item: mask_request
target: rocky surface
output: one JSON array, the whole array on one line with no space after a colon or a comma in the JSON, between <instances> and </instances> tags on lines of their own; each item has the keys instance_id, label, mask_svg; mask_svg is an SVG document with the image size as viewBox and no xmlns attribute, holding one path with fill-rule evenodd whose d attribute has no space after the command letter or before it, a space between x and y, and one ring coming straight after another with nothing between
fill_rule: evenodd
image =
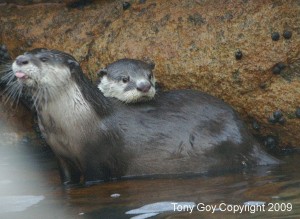
<instances>
[{"instance_id":1,"label":"rocky surface","mask_svg":"<svg viewBox=\"0 0 300 219\"><path fill-rule=\"evenodd\" d=\"M36 134L32 132L33 125L33 118L31 114L21 105L17 107L10 102L5 102L7 101L0 97L0 139L2 145L11 145L12 142L16 142L20 143L30 141L37 138Z\"/></svg>"},{"instance_id":2,"label":"rocky surface","mask_svg":"<svg viewBox=\"0 0 300 219\"><path fill-rule=\"evenodd\" d=\"M28 4L13 3L8 4L0 2L0 42L7 45L13 57L27 50L38 47L44 47L62 50L73 54L81 63L87 75L93 79L97 70L114 61L123 57L153 60L156 64L155 74L161 85L166 89L192 88L207 92L222 99L234 107L251 127L255 120L253 133L263 136L271 135L277 138L281 147L291 146L300 147L300 120L295 113L300 104L300 0L268 0L256 1L238 0L234 1L220 0L194 0L186 1L174 0L170 1L158 0L133 0L124 8L121 0L113 1L104 0L97 1L79 8L68 7L71 1L39 1ZM277 110L281 110L283 122L270 122L269 117Z\"/></svg>"}]
</instances>

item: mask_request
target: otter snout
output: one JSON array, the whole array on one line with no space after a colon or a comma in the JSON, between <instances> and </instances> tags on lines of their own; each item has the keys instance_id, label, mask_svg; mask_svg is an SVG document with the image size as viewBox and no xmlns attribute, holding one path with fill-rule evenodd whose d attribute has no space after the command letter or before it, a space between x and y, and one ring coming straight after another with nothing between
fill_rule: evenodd
<instances>
[{"instance_id":1,"label":"otter snout","mask_svg":"<svg viewBox=\"0 0 300 219\"><path fill-rule=\"evenodd\" d=\"M17 57L16 60L16 64L20 66L28 64L30 59L29 57L24 55L21 55Z\"/></svg>"},{"instance_id":2,"label":"otter snout","mask_svg":"<svg viewBox=\"0 0 300 219\"><path fill-rule=\"evenodd\" d=\"M151 87L151 84L150 83L145 81L146 82L141 82L137 84L137 90L142 92L145 93L149 91Z\"/></svg>"}]
</instances>

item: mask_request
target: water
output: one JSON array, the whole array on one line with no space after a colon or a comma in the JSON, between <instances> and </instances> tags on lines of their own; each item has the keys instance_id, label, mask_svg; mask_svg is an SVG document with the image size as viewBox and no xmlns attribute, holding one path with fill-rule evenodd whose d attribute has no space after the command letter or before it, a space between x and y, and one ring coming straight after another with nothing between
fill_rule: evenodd
<instances>
[{"instance_id":1,"label":"water","mask_svg":"<svg viewBox=\"0 0 300 219\"><path fill-rule=\"evenodd\" d=\"M74 218L90 219L99 218L192 218L300 218L300 176L298 164L300 155L296 154L282 158L286 163L282 165L273 167L259 167L254 170L209 176L179 177L160 179L133 179L116 181L85 187L64 188L60 183L55 157L47 148L40 146L38 141L32 141L33 136L23 128L17 128L4 118L4 114L0 109L0 218L27 218L41 218L45 219Z\"/></svg>"}]
</instances>

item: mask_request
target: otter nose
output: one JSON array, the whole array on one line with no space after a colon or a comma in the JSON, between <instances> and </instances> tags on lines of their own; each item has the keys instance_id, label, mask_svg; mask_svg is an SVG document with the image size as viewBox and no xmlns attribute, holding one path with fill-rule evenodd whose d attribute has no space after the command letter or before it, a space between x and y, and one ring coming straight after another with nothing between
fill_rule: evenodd
<instances>
[{"instance_id":1,"label":"otter nose","mask_svg":"<svg viewBox=\"0 0 300 219\"><path fill-rule=\"evenodd\" d=\"M29 63L29 57L28 57L24 55L21 55L17 57L16 60L17 65L22 66L20 65L25 65Z\"/></svg>"},{"instance_id":2,"label":"otter nose","mask_svg":"<svg viewBox=\"0 0 300 219\"><path fill-rule=\"evenodd\" d=\"M137 85L137 90L142 92L145 93L149 91L151 87L151 84L148 82L142 82Z\"/></svg>"}]
</instances>

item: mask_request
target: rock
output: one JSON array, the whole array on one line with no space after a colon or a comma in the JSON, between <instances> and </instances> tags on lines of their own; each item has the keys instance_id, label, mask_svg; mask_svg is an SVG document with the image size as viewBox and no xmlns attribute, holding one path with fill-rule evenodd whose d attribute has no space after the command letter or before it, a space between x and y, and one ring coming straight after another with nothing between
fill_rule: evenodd
<instances>
[{"instance_id":1,"label":"rock","mask_svg":"<svg viewBox=\"0 0 300 219\"><path fill-rule=\"evenodd\" d=\"M31 112L21 105L17 108L11 101L7 101L4 97L0 97L0 131L1 135L5 135L9 133L14 133L22 143L25 138L30 139L28 136L35 138L35 133L32 131L33 117Z\"/></svg>"},{"instance_id":2,"label":"rock","mask_svg":"<svg viewBox=\"0 0 300 219\"><path fill-rule=\"evenodd\" d=\"M300 118L300 107L298 107L295 112L296 117L299 118Z\"/></svg>"},{"instance_id":3,"label":"rock","mask_svg":"<svg viewBox=\"0 0 300 219\"><path fill-rule=\"evenodd\" d=\"M235 56L236 60L241 60L243 55L242 52L243 51L238 50L237 52L236 50Z\"/></svg>"},{"instance_id":4,"label":"rock","mask_svg":"<svg viewBox=\"0 0 300 219\"><path fill-rule=\"evenodd\" d=\"M287 31L287 30L283 32L283 37L286 39L290 39L292 36L292 32L291 31Z\"/></svg>"},{"instance_id":5,"label":"rock","mask_svg":"<svg viewBox=\"0 0 300 219\"><path fill-rule=\"evenodd\" d=\"M174 0L170 1L156 0L148 0L141 4L139 0L130 1L131 5L130 10L123 10L122 1L94 1L81 9L70 9L66 5L72 1L54 1L50 3L40 0L38 4L22 5L15 3L1 4L0 11L0 42L7 45L13 57L31 48L44 47L63 50L74 55L80 62L85 72L90 78L95 79L97 70L118 59L124 58L147 59L153 60L156 64L155 71L156 77L164 89L170 89L191 88L207 92L222 99L234 107L248 123L250 128L254 119L261 125L260 134L266 136L272 134L278 136L279 146L288 144L299 147L300 120L295 117L295 109L299 107L300 85L300 36L299 22L300 6L299 1L290 0L277 2L272 0L258 1L238 1L233 4L227 0L215 1L204 0L198 1L186 1ZM267 119L276 109L280 109L285 116L285 125L270 124ZM271 34L275 32L282 33L287 30L294 35L288 40L281 36L278 41L272 41ZM271 72L276 63L284 63L286 67L276 75ZM243 53L243 58L237 61L234 55L238 47Z\"/></svg>"},{"instance_id":6,"label":"rock","mask_svg":"<svg viewBox=\"0 0 300 219\"><path fill-rule=\"evenodd\" d=\"M274 41L278 41L280 38L280 34L277 32L273 32L271 36L272 40Z\"/></svg>"}]
</instances>

